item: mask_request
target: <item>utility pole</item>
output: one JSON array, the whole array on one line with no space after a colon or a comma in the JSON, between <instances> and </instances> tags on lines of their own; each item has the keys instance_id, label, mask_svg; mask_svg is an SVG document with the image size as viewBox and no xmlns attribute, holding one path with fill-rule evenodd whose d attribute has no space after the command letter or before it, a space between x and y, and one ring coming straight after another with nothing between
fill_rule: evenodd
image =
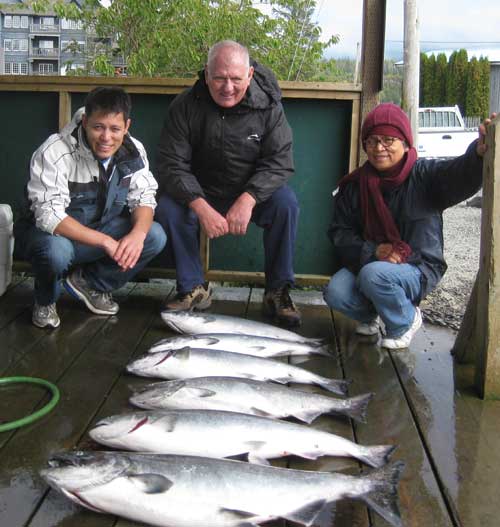
<instances>
[{"instance_id":1,"label":"utility pole","mask_svg":"<svg viewBox=\"0 0 500 527\"><path fill-rule=\"evenodd\" d=\"M402 99L402 107L409 116L415 144L418 144L418 118L419 96L420 53L419 36L419 26L417 8L417 0L404 0L404 69Z\"/></svg>"}]
</instances>

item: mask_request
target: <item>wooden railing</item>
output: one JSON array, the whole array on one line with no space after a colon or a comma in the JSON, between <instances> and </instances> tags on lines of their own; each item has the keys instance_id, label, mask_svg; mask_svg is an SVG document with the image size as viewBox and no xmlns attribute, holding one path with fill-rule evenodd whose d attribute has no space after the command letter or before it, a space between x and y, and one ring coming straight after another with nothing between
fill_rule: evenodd
<instances>
[{"instance_id":1,"label":"wooden railing","mask_svg":"<svg viewBox=\"0 0 500 527\"><path fill-rule=\"evenodd\" d=\"M297 241L296 261L297 283L305 285L325 283L333 270L333 251L325 234L331 217L331 193L338 179L357 166L361 89L360 85L328 83L280 82L286 112L294 130L294 148L296 155L296 173L291 182L297 193L302 210ZM96 86L109 85L122 85L138 103L134 104L133 121L138 138L148 142L150 161L154 158L158 135L169 100L192 84L194 79L74 77L48 76L0 76L0 95L6 91L4 104L9 110L9 118L16 129L15 135L6 130L0 134L0 144L13 145L10 152L11 166L3 167L8 174L5 184L13 189L9 196L16 199L22 194L20 181L27 176L20 167L19 158L27 166L31 153L40 144L30 143L29 152L22 131L30 128L30 107L36 113L48 98L48 104L58 104L58 121L59 129L69 122L76 105L81 105L85 94ZM259 262L261 247L260 233L257 229L241 242L230 236L212 243L202 238L201 251L207 280L262 283L264 277ZM146 271L151 276L172 276L173 271L159 266L153 266ZM12 111L18 104L17 98L23 101L24 111L21 118ZM52 133L47 122L47 132L42 130L37 133L42 139ZM26 150L13 152L22 146ZM142 107L147 113L139 113ZM231 260L225 257L232 253ZM171 96L163 98L157 95Z\"/></svg>"}]
</instances>

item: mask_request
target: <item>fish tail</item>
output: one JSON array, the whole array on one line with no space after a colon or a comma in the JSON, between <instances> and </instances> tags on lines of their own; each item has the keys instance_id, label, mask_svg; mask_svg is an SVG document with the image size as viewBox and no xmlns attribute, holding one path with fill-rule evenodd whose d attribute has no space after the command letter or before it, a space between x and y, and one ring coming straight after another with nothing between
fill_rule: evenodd
<instances>
[{"instance_id":1,"label":"fish tail","mask_svg":"<svg viewBox=\"0 0 500 527\"><path fill-rule=\"evenodd\" d=\"M383 468L377 469L368 473L362 477L372 481L371 489L368 493L360 497L367 505L371 509L377 513L394 527L402 527L398 501L398 486L401 474L405 466L404 462L401 461L390 464Z\"/></svg>"},{"instance_id":2,"label":"fish tail","mask_svg":"<svg viewBox=\"0 0 500 527\"><path fill-rule=\"evenodd\" d=\"M394 445L375 445L377 446L365 447L365 453L361 455L356 456L359 460L375 468L380 468L387 464L392 454L397 447Z\"/></svg>"},{"instance_id":3,"label":"fish tail","mask_svg":"<svg viewBox=\"0 0 500 527\"><path fill-rule=\"evenodd\" d=\"M348 388L351 381L325 378L320 378L317 384L328 391L336 394L345 396L348 392Z\"/></svg>"},{"instance_id":4,"label":"fish tail","mask_svg":"<svg viewBox=\"0 0 500 527\"><path fill-rule=\"evenodd\" d=\"M331 357L335 355L335 354L330 345L326 343L318 343L318 345L314 345L314 353L324 356Z\"/></svg>"},{"instance_id":5,"label":"fish tail","mask_svg":"<svg viewBox=\"0 0 500 527\"><path fill-rule=\"evenodd\" d=\"M359 422L366 423L366 416L368 405L373 397L374 393L367 393L349 399L349 404L348 408L344 411L345 415Z\"/></svg>"}]
</instances>

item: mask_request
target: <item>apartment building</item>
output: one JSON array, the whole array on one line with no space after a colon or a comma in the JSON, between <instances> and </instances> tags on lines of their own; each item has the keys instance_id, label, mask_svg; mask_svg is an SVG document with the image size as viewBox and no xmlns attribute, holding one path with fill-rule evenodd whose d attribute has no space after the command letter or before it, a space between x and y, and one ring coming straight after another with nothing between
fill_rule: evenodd
<instances>
[{"instance_id":1,"label":"apartment building","mask_svg":"<svg viewBox=\"0 0 500 527\"><path fill-rule=\"evenodd\" d=\"M0 74L21 75L65 75L71 70L84 68L89 48L95 49L96 39L87 33L79 22L59 18L55 12L36 13L21 0L1 0L0 19ZM65 0L69 3L74 3L80 7L81 2L76 0ZM123 63L117 65L124 67Z\"/></svg>"}]
</instances>

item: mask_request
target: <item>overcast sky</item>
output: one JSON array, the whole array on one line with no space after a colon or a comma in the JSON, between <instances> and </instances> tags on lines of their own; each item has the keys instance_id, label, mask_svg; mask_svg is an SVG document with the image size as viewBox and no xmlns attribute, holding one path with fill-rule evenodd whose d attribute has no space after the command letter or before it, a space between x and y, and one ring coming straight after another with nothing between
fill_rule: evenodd
<instances>
[{"instance_id":1,"label":"overcast sky","mask_svg":"<svg viewBox=\"0 0 500 527\"><path fill-rule=\"evenodd\" d=\"M471 42L483 42L484 48L500 47L500 0L417 0L420 28L421 50L472 47ZM361 40L361 19L363 0L316 0L317 9L315 16L323 30L324 37L337 33L342 41L332 47L328 54L336 57L349 55L354 57L356 52L356 43ZM404 0L387 0L386 41L386 50L392 57L397 49L402 50L403 30L403 14Z\"/></svg>"}]
</instances>

